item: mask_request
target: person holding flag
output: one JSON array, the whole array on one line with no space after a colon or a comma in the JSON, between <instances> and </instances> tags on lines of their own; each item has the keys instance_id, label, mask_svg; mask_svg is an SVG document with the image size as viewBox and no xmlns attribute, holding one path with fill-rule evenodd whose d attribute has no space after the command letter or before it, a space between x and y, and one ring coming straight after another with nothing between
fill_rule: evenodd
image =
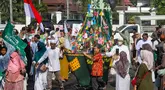
<instances>
[{"instance_id":1,"label":"person holding flag","mask_svg":"<svg viewBox=\"0 0 165 90\"><path fill-rule=\"evenodd\" d=\"M11 54L9 59L10 59L7 69L6 80L8 80L7 84L5 81L5 87L6 89L4 90L24 90L22 89L23 87L23 81L25 74L25 66L27 62L25 50L24 52L25 47L26 49L27 44L22 41L19 36L15 35L14 30L13 31L14 26L9 22L8 22L4 30L2 35L3 41L7 43L13 47L18 52L10 52L13 54ZM14 69L11 67L15 67ZM19 68L20 66L21 68L21 69ZM17 74L17 75L15 74L16 72ZM20 64L21 62L21 66ZM23 73L22 71L23 69Z\"/></svg>"}]
</instances>

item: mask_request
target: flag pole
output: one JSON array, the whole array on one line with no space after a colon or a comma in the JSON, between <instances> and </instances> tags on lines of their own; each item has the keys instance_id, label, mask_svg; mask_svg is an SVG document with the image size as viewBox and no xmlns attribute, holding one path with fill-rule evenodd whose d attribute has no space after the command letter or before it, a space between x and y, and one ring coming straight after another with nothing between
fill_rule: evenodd
<instances>
[{"instance_id":1,"label":"flag pole","mask_svg":"<svg viewBox=\"0 0 165 90\"><path fill-rule=\"evenodd\" d=\"M69 1L71 0L66 0L67 4L67 19L69 19Z\"/></svg>"},{"instance_id":2,"label":"flag pole","mask_svg":"<svg viewBox=\"0 0 165 90\"><path fill-rule=\"evenodd\" d=\"M12 4L12 0L10 0L10 20L12 23L13 19L13 15Z\"/></svg>"},{"instance_id":3,"label":"flag pole","mask_svg":"<svg viewBox=\"0 0 165 90\"><path fill-rule=\"evenodd\" d=\"M124 25L126 22L125 15L126 15L125 11L127 10L125 10L126 4L125 6L125 1L123 0L123 7L124 19Z\"/></svg>"},{"instance_id":4,"label":"flag pole","mask_svg":"<svg viewBox=\"0 0 165 90\"><path fill-rule=\"evenodd\" d=\"M1 11L0 13L0 25L1 23Z\"/></svg>"},{"instance_id":5,"label":"flag pole","mask_svg":"<svg viewBox=\"0 0 165 90\"><path fill-rule=\"evenodd\" d=\"M39 4L41 4L41 0L39 0Z\"/></svg>"}]
</instances>

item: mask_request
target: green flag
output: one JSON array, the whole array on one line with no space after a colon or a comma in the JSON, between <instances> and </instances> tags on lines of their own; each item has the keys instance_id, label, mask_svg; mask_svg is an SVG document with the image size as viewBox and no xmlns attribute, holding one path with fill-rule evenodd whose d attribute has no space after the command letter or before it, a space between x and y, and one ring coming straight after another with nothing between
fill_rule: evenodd
<instances>
[{"instance_id":1,"label":"green flag","mask_svg":"<svg viewBox=\"0 0 165 90\"><path fill-rule=\"evenodd\" d=\"M14 47L17 49L15 50L18 50L22 57L25 58L26 57L26 53L24 51L25 47L26 49L27 44L23 42L20 38L20 36L19 38L16 34L15 36L13 30L14 27L9 21L6 26L4 31L3 32L2 37L3 39ZM24 61L25 63L27 62L25 61Z\"/></svg>"},{"instance_id":2,"label":"green flag","mask_svg":"<svg viewBox=\"0 0 165 90\"><path fill-rule=\"evenodd\" d=\"M66 57L67 55L67 59L69 63L70 67L72 71L75 75L77 77L78 81L81 86L89 86L90 84L90 73L87 67L87 64L85 59L86 59L83 54L67 54Z\"/></svg>"}]
</instances>

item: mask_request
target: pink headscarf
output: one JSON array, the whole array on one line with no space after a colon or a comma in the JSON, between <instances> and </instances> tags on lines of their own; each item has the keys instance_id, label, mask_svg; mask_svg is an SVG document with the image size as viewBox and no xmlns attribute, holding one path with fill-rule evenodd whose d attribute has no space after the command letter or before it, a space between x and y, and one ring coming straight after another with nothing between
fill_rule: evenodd
<instances>
[{"instance_id":1,"label":"pink headscarf","mask_svg":"<svg viewBox=\"0 0 165 90\"><path fill-rule=\"evenodd\" d=\"M13 52L10 57L11 57L9 62L7 70L13 73L15 73L19 71L19 73L21 69L25 67L25 64L24 63L21 59L18 53L17 52Z\"/></svg>"},{"instance_id":2,"label":"pink headscarf","mask_svg":"<svg viewBox=\"0 0 165 90\"><path fill-rule=\"evenodd\" d=\"M154 57L152 52L147 50L141 50L141 55L142 63L146 64L146 65L148 69L148 70L152 70L153 68Z\"/></svg>"}]
</instances>

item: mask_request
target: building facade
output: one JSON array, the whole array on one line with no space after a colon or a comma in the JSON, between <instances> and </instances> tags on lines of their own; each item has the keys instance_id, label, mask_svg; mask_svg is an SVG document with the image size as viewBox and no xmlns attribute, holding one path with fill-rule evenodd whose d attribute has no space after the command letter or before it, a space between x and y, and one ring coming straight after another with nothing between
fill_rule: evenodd
<instances>
[{"instance_id":1,"label":"building facade","mask_svg":"<svg viewBox=\"0 0 165 90\"><path fill-rule=\"evenodd\" d=\"M67 4L66 0L43 0L44 3L47 4L48 8L48 12L51 13L51 18L55 17L53 16L56 15L56 20L58 15L58 19L59 19L60 14L61 15L61 19L66 19L67 13ZM82 17L81 10L82 12L81 8L82 8L80 4L75 2L72 1L74 0L69 0L69 18L72 19L81 19ZM57 20L58 23L59 20Z\"/></svg>"}]
</instances>

